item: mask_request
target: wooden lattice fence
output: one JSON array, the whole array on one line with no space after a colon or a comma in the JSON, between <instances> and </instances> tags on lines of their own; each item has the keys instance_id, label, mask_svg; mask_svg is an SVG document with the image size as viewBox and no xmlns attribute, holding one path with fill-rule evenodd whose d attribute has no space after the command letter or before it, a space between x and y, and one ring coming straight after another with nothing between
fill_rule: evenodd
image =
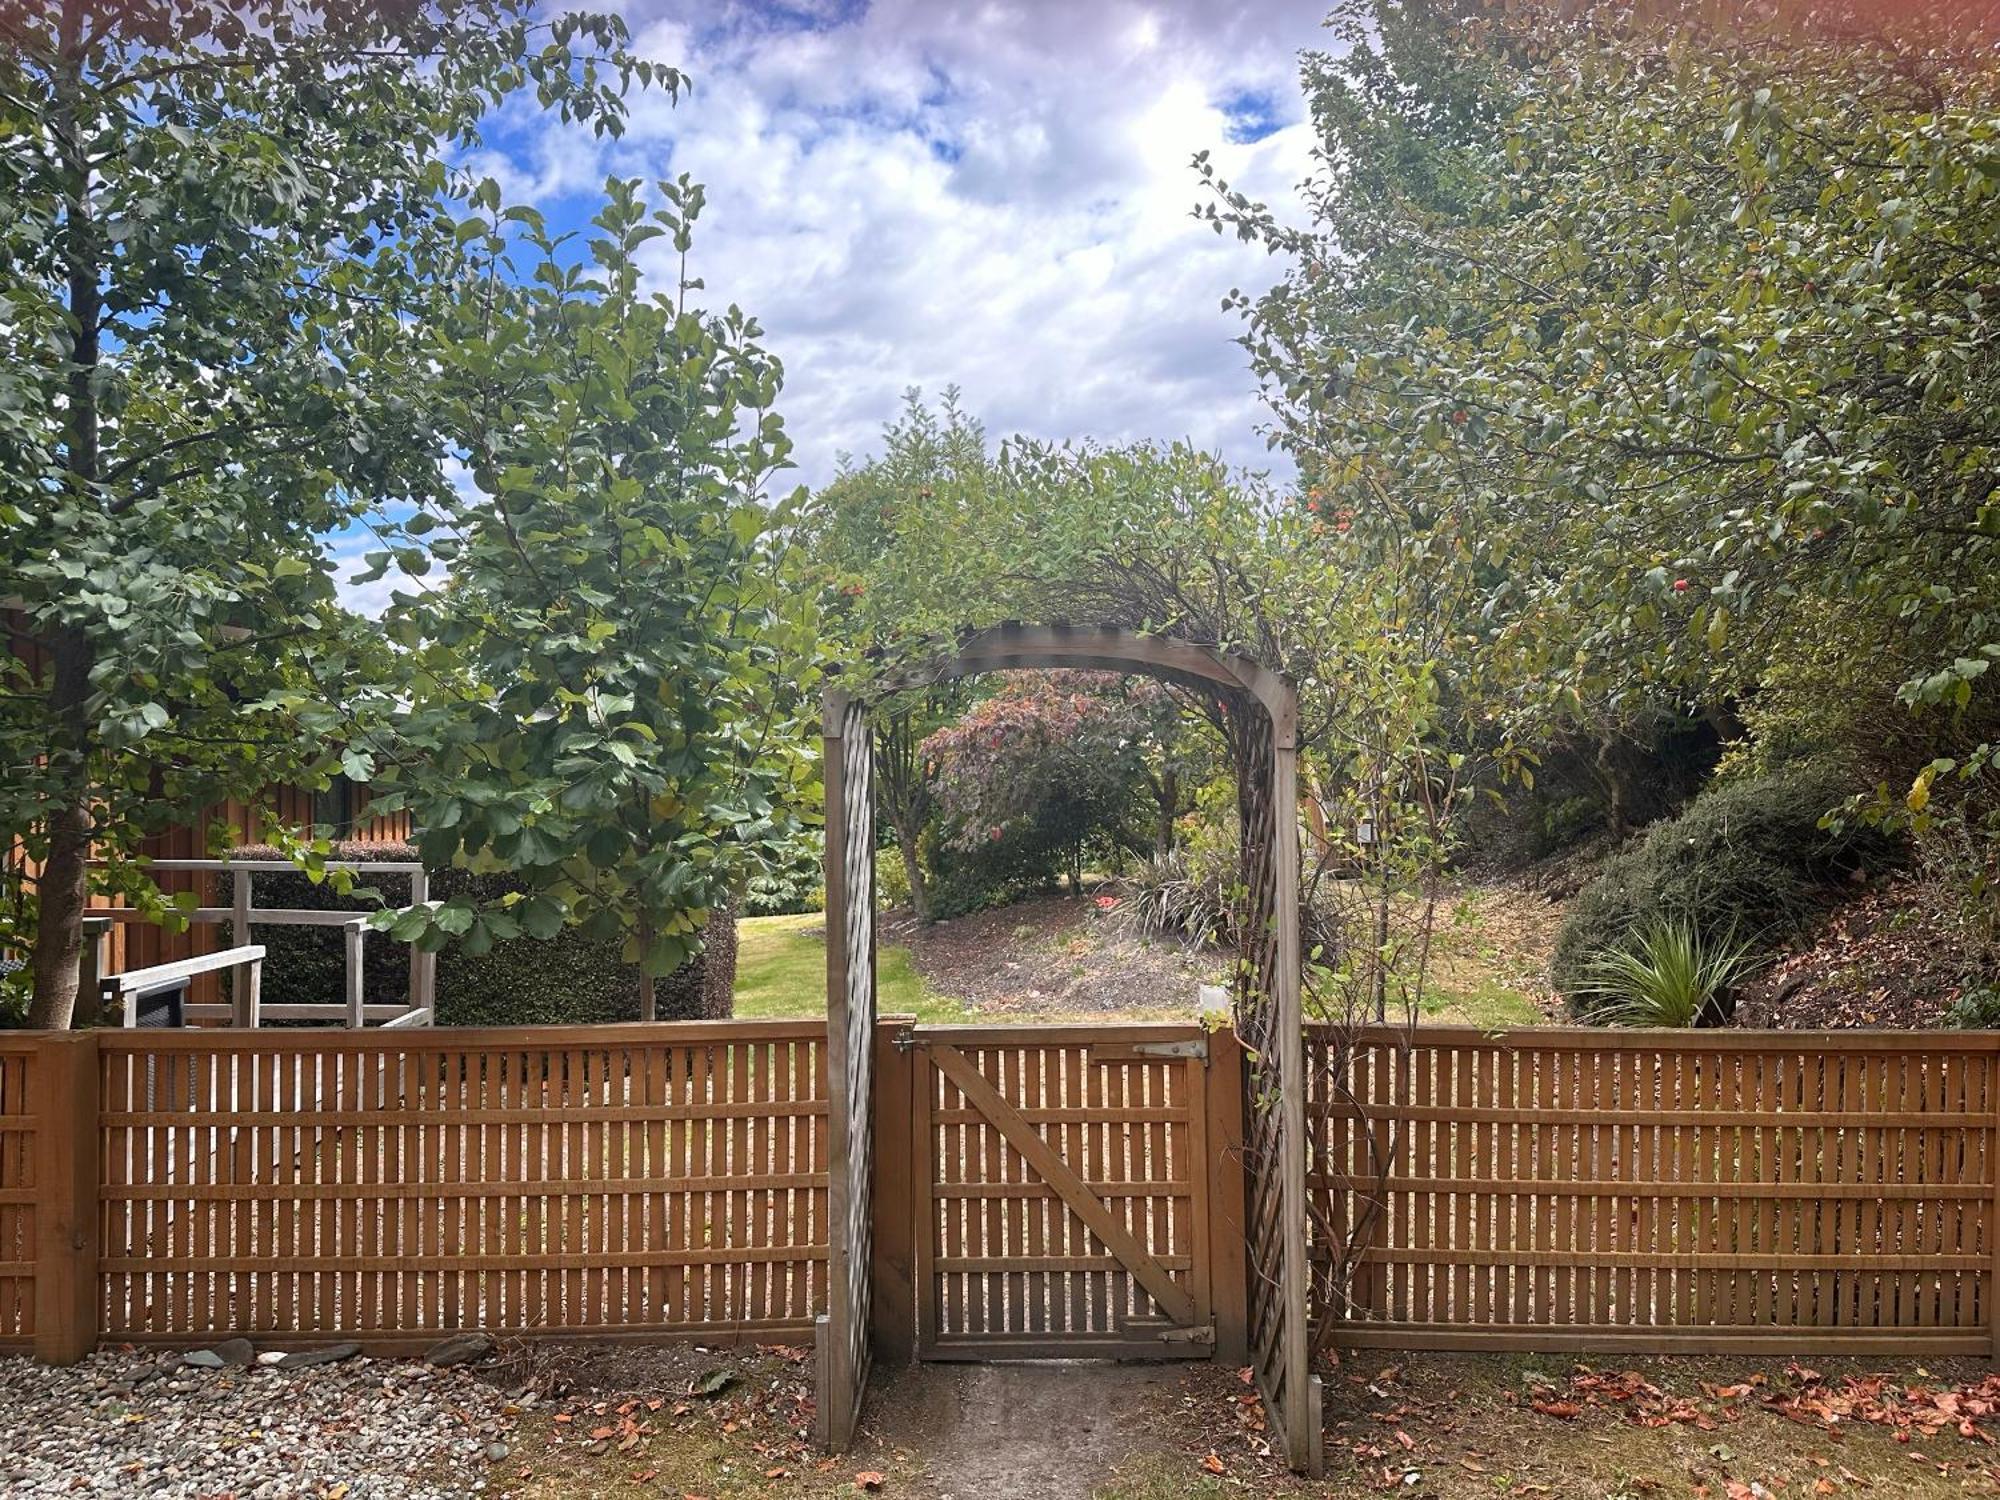
<instances>
[{"instance_id":1,"label":"wooden lattice fence","mask_svg":"<svg viewBox=\"0 0 2000 1500\"><path fill-rule=\"evenodd\" d=\"M1345 1296L1330 1280L1327 1235L1316 1245L1318 1313L1339 1345L1442 1349L1987 1353L1995 1349L1996 1107L2000 1107L2000 1037L1979 1033L1634 1032L1536 1029L1495 1036L1466 1027L1309 1034L1317 1138L1307 1167L1319 1223L1358 1231L1365 1248Z\"/></svg>"},{"instance_id":2,"label":"wooden lattice fence","mask_svg":"<svg viewBox=\"0 0 2000 1500\"><path fill-rule=\"evenodd\" d=\"M421 1344L450 1329L480 1327L499 1335L549 1333L806 1340L826 1296L828 1148L824 1026L800 1021L465 1031L107 1032L7 1043L0 1068L0 1334L68 1358L97 1340L186 1342L226 1332L297 1341L342 1336L385 1350ZM66 1173L54 1145L76 1141L81 1159ZM49 1235L51 1214L76 1243ZM32 1239L40 1250L24 1263L18 1247ZM23 1081L31 1115L14 1108Z\"/></svg>"},{"instance_id":3,"label":"wooden lattice fence","mask_svg":"<svg viewBox=\"0 0 2000 1500\"><path fill-rule=\"evenodd\" d=\"M189 1343L237 1332L290 1344L351 1337L386 1352L474 1325L505 1334L805 1341L830 1303L830 1091L825 1023L796 1021L428 1032L120 1032L0 1036L0 1344L73 1360L102 1340ZM1638 1033L1420 1028L1307 1033L1309 1181L1318 1223L1360 1225L1365 1253L1344 1295L1318 1242L1316 1315L1345 1347L1900 1354L1909 1357L1993 1352L2000 1229L2000 1038L1981 1034ZM1008 1058L1037 1040L941 1034L1006 1099L1005 1129L1032 1128L1170 1275L1206 1244L1218 1354L1242 1357L1242 1308L1255 1293L1254 1184L1229 1175L1246 1150L1235 1044L1215 1037L1206 1064L1185 1054L1181 1030L1104 1025L1041 1040L1091 1060L1081 1101L1048 1093L1068 1061L1010 1075ZM905 1351L919 1343L911 1286L940 1270L912 1238L926 1202L950 1271L1019 1277L1072 1253L1025 1135L1006 1151L981 1134L978 1169L920 1159L932 1134L973 1128L963 1081L946 1089L885 1022L872 1038L885 1121L866 1238L873 1264L870 1333ZM955 1248L947 1198L996 1228L1004 1265ZM1068 1325L1033 1318L1038 1299L1008 1282L1001 1302L1027 1308L1027 1334L1054 1342ZM1189 1319L1124 1333L1199 1344L1203 1297Z\"/></svg>"},{"instance_id":4,"label":"wooden lattice fence","mask_svg":"<svg viewBox=\"0 0 2000 1500\"><path fill-rule=\"evenodd\" d=\"M36 1206L39 1177L37 1166L43 1143L38 1138L36 1107L41 1102L31 1091L44 1082L34 1074L40 1044L32 1037L0 1035L0 1344L31 1342L36 1332L36 1271L38 1256L38 1228Z\"/></svg>"}]
</instances>

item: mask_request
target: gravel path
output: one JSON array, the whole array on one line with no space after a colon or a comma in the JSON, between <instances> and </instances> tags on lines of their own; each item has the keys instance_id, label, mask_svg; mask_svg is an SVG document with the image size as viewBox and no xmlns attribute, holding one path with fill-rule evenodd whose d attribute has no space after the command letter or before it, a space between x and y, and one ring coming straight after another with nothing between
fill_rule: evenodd
<instances>
[{"instance_id":1,"label":"gravel path","mask_svg":"<svg viewBox=\"0 0 2000 1500\"><path fill-rule=\"evenodd\" d=\"M292 1371L270 1367L208 1369L181 1364L179 1355L103 1351L73 1368L55 1369L24 1359L0 1359L0 1492L14 1500L59 1496L108 1495L183 1500L444 1500L482 1491L494 1462L505 1458L517 1407L507 1394L460 1369L433 1369L421 1364L355 1358Z\"/></svg>"}]
</instances>

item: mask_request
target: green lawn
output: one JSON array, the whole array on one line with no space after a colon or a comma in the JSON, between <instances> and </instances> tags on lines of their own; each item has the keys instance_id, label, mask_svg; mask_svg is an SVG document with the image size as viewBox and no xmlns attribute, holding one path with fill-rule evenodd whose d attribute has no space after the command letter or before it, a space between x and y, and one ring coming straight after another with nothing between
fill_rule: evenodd
<instances>
[{"instance_id":1,"label":"green lawn","mask_svg":"<svg viewBox=\"0 0 2000 1500\"><path fill-rule=\"evenodd\" d=\"M820 913L746 918L739 921L735 1014L744 1018L820 1016L825 1013L825 949L820 935L825 921ZM883 945L878 948L877 1005L879 1015L912 1014L927 1022L960 1022L970 1017L959 1001L926 991L906 947Z\"/></svg>"},{"instance_id":2,"label":"green lawn","mask_svg":"<svg viewBox=\"0 0 2000 1500\"><path fill-rule=\"evenodd\" d=\"M1492 1030L1518 1029L1546 1024L1545 1018L1530 998L1500 980L1489 978L1474 983L1443 981L1426 988L1421 1007L1422 1019L1429 1023L1470 1025Z\"/></svg>"}]
</instances>

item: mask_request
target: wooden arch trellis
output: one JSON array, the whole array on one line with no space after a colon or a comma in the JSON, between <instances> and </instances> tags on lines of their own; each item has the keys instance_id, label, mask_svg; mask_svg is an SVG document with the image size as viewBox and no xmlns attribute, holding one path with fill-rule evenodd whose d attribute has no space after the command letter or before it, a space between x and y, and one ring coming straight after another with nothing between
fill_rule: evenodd
<instances>
[{"instance_id":1,"label":"wooden arch trellis","mask_svg":"<svg viewBox=\"0 0 2000 1500\"><path fill-rule=\"evenodd\" d=\"M1236 1030L1253 1062L1246 1076L1245 1122L1247 1306L1252 1365L1276 1448L1298 1469L1317 1469L1320 1455L1319 1383L1309 1369L1304 1096L1298 896L1299 874L1296 766L1297 698L1290 683L1254 662L1188 641L1111 629L1006 625L982 631L914 670L871 684L867 695L829 692L825 713L826 896L829 1021L830 1274L828 1308L818 1327L818 1436L825 1447L840 1452L851 1440L870 1371L874 1029L876 1017L875 856L872 706L893 693L934 681L1018 668L1077 668L1149 675L1210 696L1221 704L1237 764L1242 868L1256 943L1239 969L1234 1008Z\"/></svg>"}]
</instances>

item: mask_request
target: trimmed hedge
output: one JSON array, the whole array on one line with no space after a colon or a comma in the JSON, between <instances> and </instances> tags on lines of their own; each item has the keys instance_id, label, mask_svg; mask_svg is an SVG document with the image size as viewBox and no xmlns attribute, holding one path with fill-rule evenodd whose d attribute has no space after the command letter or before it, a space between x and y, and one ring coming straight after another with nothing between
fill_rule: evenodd
<instances>
[{"instance_id":1,"label":"trimmed hedge","mask_svg":"<svg viewBox=\"0 0 2000 1500\"><path fill-rule=\"evenodd\" d=\"M1638 840L1607 861L1569 907L1552 961L1550 978L1559 991L1573 999L1585 982L1585 970L1595 955L1619 946L1633 931L1656 922L1685 919L1711 938L1733 935L1756 946L1771 946L1796 933L1856 872L1877 868L1895 857L1899 847L1881 831L1857 824L1824 830L1819 820L1851 792L1851 783L1837 772L1808 768L1759 779L1725 783L1702 793L1681 815L1655 824Z\"/></svg>"},{"instance_id":2,"label":"trimmed hedge","mask_svg":"<svg viewBox=\"0 0 2000 1500\"><path fill-rule=\"evenodd\" d=\"M639 1020L639 971L622 959L617 945L591 940L572 928L548 940L520 938L473 957L453 943L437 953L436 1023L461 1026L604 1023ZM345 960L338 929L253 924L253 939L268 948L261 996L267 1004L334 1001L344 994ZM729 909L711 917L705 951L658 984L658 1007L663 1019L714 1019L732 1015L736 952L735 911ZM259 906L322 910L370 911L375 903L341 896L299 873L259 874L254 888ZM372 1002L400 999L408 992L409 948L373 932L364 946L364 995ZM434 900L464 894L491 901L515 888L512 876L447 869L431 873L429 890ZM359 861L402 861L416 858L409 845L356 843L341 846L336 856ZM356 884L377 890L384 905L400 906L409 900L408 875L360 873ZM238 858L277 858L273 849L237 849Z\"/></svg>"}]
</instances>

